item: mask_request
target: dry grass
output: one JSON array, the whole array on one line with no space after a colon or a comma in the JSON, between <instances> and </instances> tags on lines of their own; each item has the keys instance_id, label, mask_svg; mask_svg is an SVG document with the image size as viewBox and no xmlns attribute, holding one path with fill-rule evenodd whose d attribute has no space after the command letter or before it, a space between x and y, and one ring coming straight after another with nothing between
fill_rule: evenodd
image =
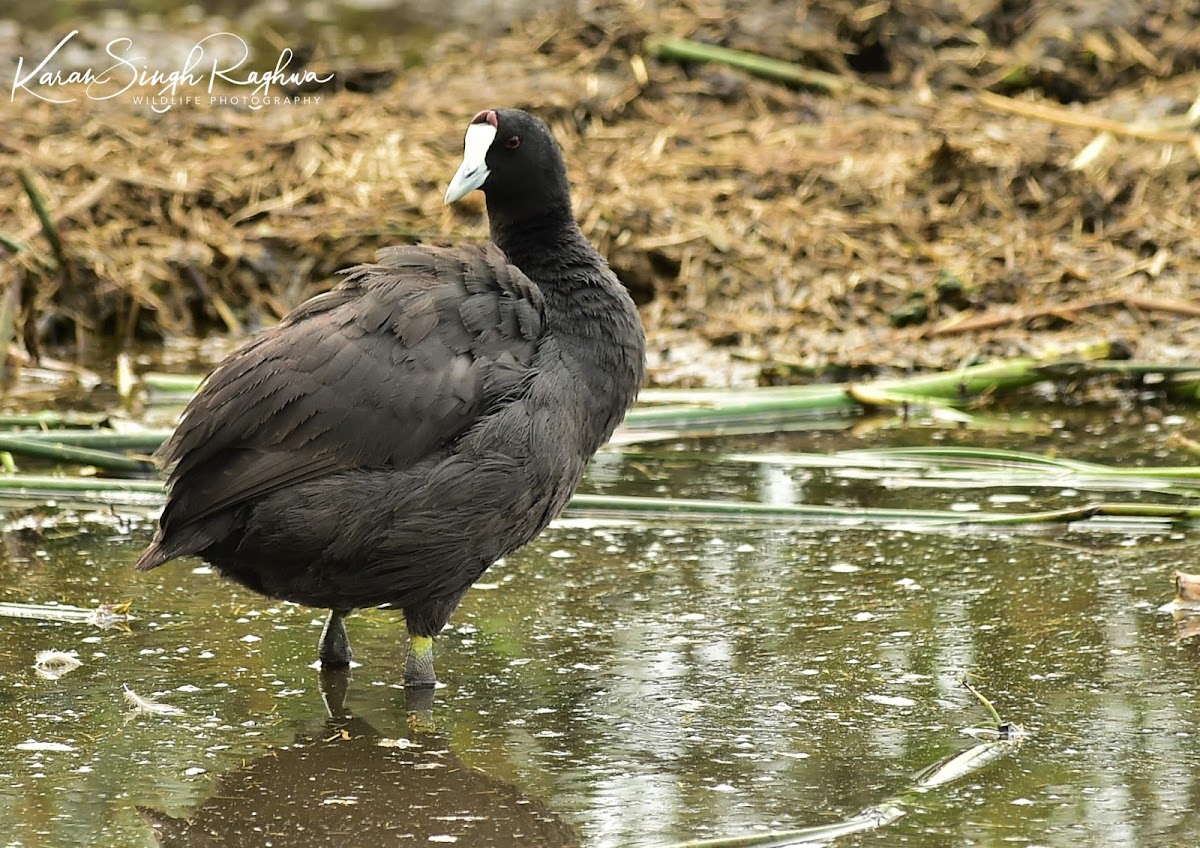
<instances>
[{"instance_id":1,"label":"dry grass","mask_svg":"<svg viewBox=\"0 0 1200 848\"><path fill-rule=\"evenodd\" d=\"M1200 161L1185 114L1200 93L1199 42L1179 3L1155 6L1159 42L1123 19L1073 31L1071 58L1091 49L1086 71L1055 57L1046 14L1001 45L976 24L1000 4L958 0L959 20L932 19L929 2L776 4L757 17L701 3L658 11L636 3L606 3L583 17L541 19L490 41L448 34L431 49L428 61L379 94L325 93L320 104L255 112L202 107L152 115L127 100L74 104L16 103L0 151L0 231L30 246L0 262L24 286L26 314L54 315L87 332L188 334L216 325L240 334L326 287L334 271L368 258L379 245L401 241L451 242L483 236L482 205L442 206L443 186L457 164L464 124L479 107L510 104L529 107L549 120L569 157L580 220L638 298L659 349L696 337L754 356L804 364L953 365L966 358L1117 335L1135 344L1138 356L1168 359L1194 354L1200 321L1200 211L1194 186ZM847 56L883 39L890 68L867 78L886 93L875 99L797 90L716 66L683 66L643 56L642 43L651 33L696 37L850 73ZM16 174L21 164L33 168L64 243L69 268L58 270ZM1051 98L1068 84L1090 102L1063 107ZM1013 99L986 93L1012 91L1020 78L1031 92ZM962 283L950 295L936 287L938 278ZM902 315L920 319L924 322L897 329Z\"/></svg>"}]
</instances>

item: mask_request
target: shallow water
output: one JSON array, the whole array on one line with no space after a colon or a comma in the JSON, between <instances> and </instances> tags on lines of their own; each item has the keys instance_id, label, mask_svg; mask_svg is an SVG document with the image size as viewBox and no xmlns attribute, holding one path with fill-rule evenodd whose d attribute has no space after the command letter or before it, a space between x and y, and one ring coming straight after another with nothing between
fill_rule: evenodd
<instances>
[{"instance_id":1,"label":"shallow water","mask_svg":"<svg viewBox=\"0 0 1200 848\"><path fill-rule=\"evenodd\" d=\"M329 718L313 661L322 615L231 588L194 561L138 575L130 567L151 529L138 509L10 509L0 565L0 603L134 603L129 629L0 617L0 845L154 845L156 830L168 845L646 845L842 822L869 808L895 804L905 814L887 826L839 839L837 845L1191 846L1200 838L1200 646L1156 608L1169 598L1172 570L1195 570L1200 530L1091 524L1032 532L616 521L567 516L531 546L496 566L468 596L439 644L434 732L409 730L402 687L403 627L393 612L365 611L348 622L357 659L338 718ZM1036 508L1080 499L1060 489L935 489L750 463L696 460L695 451L824 450L946 440L1060 450L1074 458L1176 463L1159 424L1105 422L1090 414L1056 424L1034 412L1041 433L1023 436L901 430L859 436L828 432L691 444L600 457L586 485L592 491L855 505ZM962 673L1030 736L1017 751L940 789L915 790L918 771L975 743L961 731L992 722L959 681ZM54 681L34 673L34 656L49 649L76 652L83 665ZM182 711L174 715L132 714L122 687Z\"/></svg>"}]
</instances>

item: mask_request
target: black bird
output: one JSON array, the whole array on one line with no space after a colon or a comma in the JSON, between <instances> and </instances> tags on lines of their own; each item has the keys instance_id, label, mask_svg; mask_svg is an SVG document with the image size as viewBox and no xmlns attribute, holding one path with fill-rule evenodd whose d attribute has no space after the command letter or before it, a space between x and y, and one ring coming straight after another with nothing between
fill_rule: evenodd
<instances>
[{"instance_id":1,"label":"black bird","mask_svg":"<svg viewBox=\"0 0 1200 848\"><path fill-rule=\"evenodd\" d=\"M633 401L644 377L645 337L632 298L575 223L562 153L543 121L517 109L481 111L466 130L464 158L445 195L447 204L482 188L494 243L480 248L391 247L378 252L375 263L354 268L337 288L309 300L219 364L190 403L158 458L168 473L168 497L157 532L136 566L145 571L182 556L200 556L226 577L266 596L332 610L318 646L322 665L347 665L352 654L342 619L355 608L381 606L402 609L410 637L404 681L411 686L434 686L432 642L471 585L498 559L534 539L566 505L593 454L610 436Z\"/></svg>"}]
</instances>

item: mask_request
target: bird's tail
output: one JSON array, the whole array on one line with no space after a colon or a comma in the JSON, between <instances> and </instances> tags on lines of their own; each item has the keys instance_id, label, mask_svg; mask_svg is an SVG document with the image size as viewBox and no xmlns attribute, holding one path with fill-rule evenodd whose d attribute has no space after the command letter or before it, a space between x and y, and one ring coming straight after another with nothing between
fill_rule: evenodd
<instances>
[{"instance_id":1,"label":"bird's tail","mask_svg":"<svg viewBox=\"0 0 1200 848\"><path fill-rule=\"evenodd\" d=\"M138 571L147 571L164 564L176 556L164 549L162 533L159 531L147 549L142 553L135 566Z\"/></svg>"},{"instance_id":2,"label":"bird's tail","mask_svg":"<svg viewBox=\"0 0 1200 848\"><path fill-rule=\"evenodd\" d=\"M236 517L233 513L227 512L217 516L211 516L202 521L189 523L179 527L169 523L165 529L161 523L150 544L137 561L136 568L141 571L147 571L178 558L196 555L203 556L207 550L229 535L235 526Z\"/></svg>"}]
</instances>

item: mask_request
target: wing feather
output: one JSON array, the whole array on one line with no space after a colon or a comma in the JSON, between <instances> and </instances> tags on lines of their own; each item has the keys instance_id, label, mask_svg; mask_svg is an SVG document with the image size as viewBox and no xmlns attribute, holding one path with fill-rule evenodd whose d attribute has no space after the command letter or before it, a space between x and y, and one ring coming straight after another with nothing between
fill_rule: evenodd
<instances>
[{"instance_id":1,"label":"wing feather","mask_svg":"<svg viewBox=\"0 0 1200 848\"><path fill-rule=\"evenodd\" d=\"M275 327L242 347L214 371L185 411L175 433L159 454L168 472L169 499L160 525L164 534L273 491L328 474L360 467L404 468L448 446L469 429L481 413L515 398L526 381L543 328L541 292L497 248L453 250L423 247L396 247L379 251L376 263L354 268L337 288L302 305Z\"/></svg>"}]
</instances>

